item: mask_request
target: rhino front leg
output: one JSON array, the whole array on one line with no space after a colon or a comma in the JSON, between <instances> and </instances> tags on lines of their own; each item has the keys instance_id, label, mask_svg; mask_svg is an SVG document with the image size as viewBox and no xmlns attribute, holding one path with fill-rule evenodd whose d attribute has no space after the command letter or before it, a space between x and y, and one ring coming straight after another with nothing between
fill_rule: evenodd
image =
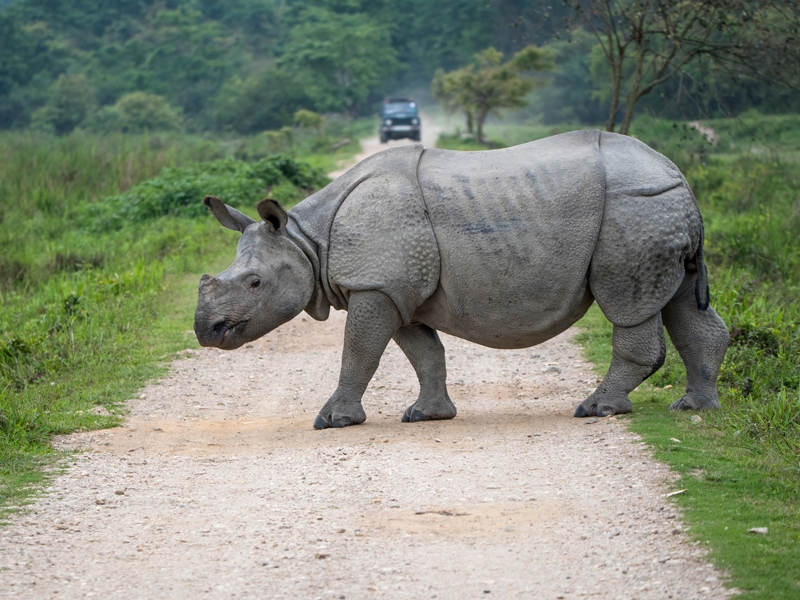
<instances>
[{"instance_id":1,"label":"rhino front leg","mask_svg":"<svg viewBox=\"0 0 800 600\"><path fill-rule=\"evenodd\" d=\"M406 410L402 418L402 422L414 422L432 420L453 419L458 411L447 393L446 380L445 350L435 330L422 324L400 327L393 338L409 360L417 375L420 385L420 392L417 401Z\"/></svg>"},{"instance_id":2,"label":"rhino front leg","mask_svg":"<svg viewBox=\"0 0 800 600\"><path fill-rule=\"evenodd\" d=\"M612 341L612 361L606 376L594 392L576 408L574 416L578 417L601 416L601 417L632 412L632 405L627 394L632 391L663 364L666 352L661 314L658 313L639 325L632 327L614 326Z\"/></svg>"},{"instance_id":3,"label":"rhino front leg","mask_svg":"<svg viewBox=\"0 0 800 600\"><path fill-rule=\"evenodd\" d=\"M343 427L362 423L367 419L361 403L362 397L379 364L382 355L389 341L403 322L394 304L385 294L375 291L351 292L348 303L348 313L345 330L340 377L337 389L321 410L314 422L314 429L324 429L330 427Z\"/></svg>"}]
</instances>

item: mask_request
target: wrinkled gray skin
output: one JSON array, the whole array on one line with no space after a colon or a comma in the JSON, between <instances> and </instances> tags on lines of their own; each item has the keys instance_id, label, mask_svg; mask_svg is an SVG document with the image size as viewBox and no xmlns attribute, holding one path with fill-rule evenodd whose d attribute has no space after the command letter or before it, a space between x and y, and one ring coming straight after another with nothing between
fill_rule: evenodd
<instances>
[{"instance_id":1,"label":"wrinkled gray skin","mask_svg":"<svg viewBox=\"0 0 800 600\"><path fill-rule=\"evenodd\" d=\"M454 152L410 146L387 150L370 157L287 213L271 200L259 203L260 223L208 196L204 201L223 226L242 232L235 262L218 277L202 277L194 328L200 344L232 350L267 333L305 310L316 320L326 320L331 307L348 310L339 385L314 421L315 429L361 424L366 417L360 400L390 339L395 339L420 378L420 397L404 412L403 422L454 418L457 410L447 393L445 355L437 330L494 348L520 348L538 344L569 328L596 301L613 326L613 360L601 385L574 411L577 417L614 415L633 410L627 394L661 366L665 357L664 326L684 361L688 377L686 394L671 409L718 409L716 380L729 341L727 328L708 303L707 275L703 259L703 226L695 198L681 173L670 161L632 137L582 130L507 149L481 152Z\"/></svg>"}]
</instances>

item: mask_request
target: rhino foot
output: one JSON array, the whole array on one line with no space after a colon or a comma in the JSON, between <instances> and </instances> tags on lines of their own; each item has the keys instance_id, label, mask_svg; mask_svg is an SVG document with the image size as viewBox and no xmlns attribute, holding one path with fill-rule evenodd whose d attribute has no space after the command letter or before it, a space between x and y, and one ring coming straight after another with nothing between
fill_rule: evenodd
<instances>
[{"instance_id":1,"label":"rhino foot","mask_svg":"<svg viewBox=\"0 0 800 600\"><path fill-rule=\"evenodd\" d=\"M417 422L433 420L445 420L454 418L457 413L456 407L447 395L444 399L435 402L419 400L405 410L402 418L402 422Z\"/></svg>"},{"instance_id":2,"label":"rhino foot","mask_svg":"<svg viewBox=\"0 0 800 600\"><path fill-rule=\"evenodd\" d=\"M363 407L359 404L338 405L332 410L326 414L320 412L315 419L313 427L318 430L329 428L340 428L363 423L367 419Z\"/></svg>"},{"instance_id":3,"label":"rhino foot","mask_svg":"<svg viewBox=\"0 0 800 600\"><path fill-rule=\"evenodd\" d=\"M688 392L679 400L671 404L669 410L714 410L720 408L720 403L715 389L712 393L702 393L694 391Z\"/></svg>"},{"instance_id":4,"label":"rhino foot","mask_svg":"<svg viewBox=\"0 0 800 600\"><path fill-rule=\"evenodd\" d=\"M574 413L574 417L590 417L594 416L601 417L612 416L618 414L623 414L632 412L633 407L626 395L618 396L602 395L592 394L577 407Z\"/></svg>"}]
</instances>

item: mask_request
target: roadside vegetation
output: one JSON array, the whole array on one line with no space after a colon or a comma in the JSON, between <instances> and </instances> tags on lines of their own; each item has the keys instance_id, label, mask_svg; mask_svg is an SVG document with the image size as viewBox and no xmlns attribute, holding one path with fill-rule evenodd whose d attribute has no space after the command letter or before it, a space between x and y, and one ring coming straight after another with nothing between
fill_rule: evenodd
<instances>
[{"instance_id":1,"label":"roadside vegetation","mask_svg":"<svg viewBox=\"0 0 800 600\"><path fill-rule=\"evenodd\" d=\"M196 135L96 135L76 132L67 136L23 133L0 133L0 512L16 505L38 487L57 457L49 443L53 435L116 425L125 411L124 402L146 381L164 370L165 361L180 349L195 346L191 318L199 273L229 263L235 250L202 205L203 194L211 193L249 213L260 198L272 196L288 207L328 182L325 173L353 154L365 124L341 120L336 126L316 121L317 129L310 133L300 126L264 135L218 141ZM331 148L330 139L348 140Z\"/></svg>"}]
</instances>

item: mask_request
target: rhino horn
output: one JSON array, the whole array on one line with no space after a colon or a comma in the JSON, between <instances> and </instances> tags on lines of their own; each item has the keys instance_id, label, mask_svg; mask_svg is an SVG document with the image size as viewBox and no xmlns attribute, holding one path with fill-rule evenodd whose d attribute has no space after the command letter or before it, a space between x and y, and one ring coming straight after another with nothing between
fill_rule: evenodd
<instances>
[{"instance_id":1,"label":"rhino horn","mask_svg":"<svg viewBox=\"0 0 800 600\"><path fill-rule=\"evenodd\" d=\"M220 283L219 279L212 277L207 274L203 274L200 280L199 288L201 292L207 292L217 287Z\"/></svg>"}]
</instances>

